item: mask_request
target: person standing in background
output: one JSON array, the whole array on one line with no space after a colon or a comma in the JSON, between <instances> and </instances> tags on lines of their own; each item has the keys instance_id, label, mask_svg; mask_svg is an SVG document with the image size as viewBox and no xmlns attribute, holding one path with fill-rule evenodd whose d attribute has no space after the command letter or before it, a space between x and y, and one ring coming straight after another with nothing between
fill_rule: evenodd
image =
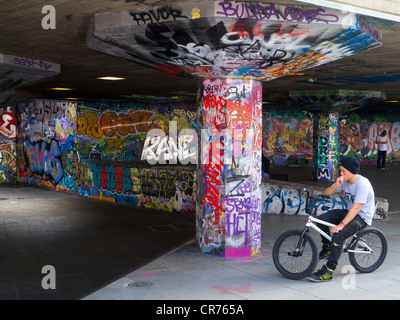
<instances>
[{"instance_id":1,"label":"person standing in background","mask_svg":"<svg viewBox=\"0 0 400 320\"><path fill-rule=\"evenodd\" d=\"M376 138L376 143L378 146L378 151L377 166L378 170L386 170L385 164L387 149L387 139L386 134L387 134L386 130L383 130L380 135Z\"/></svg>"}]
</instances>

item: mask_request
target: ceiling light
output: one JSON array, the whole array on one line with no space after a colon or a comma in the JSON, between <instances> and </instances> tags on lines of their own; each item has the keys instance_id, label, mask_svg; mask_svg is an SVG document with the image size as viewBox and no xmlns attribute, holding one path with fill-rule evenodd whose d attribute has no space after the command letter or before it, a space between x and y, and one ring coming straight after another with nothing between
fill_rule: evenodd
<instances>
[{"instance_id":1,"label":"ceiling light","mask_svg":"<svg viewBox=\"0 0 400 320\"><path fill-rule=\"evenodd\" d=\"M72 88L68 88L58 87L53 87L55 88L50 88L50 90L65 91L73 90Z\"/></svg>"},{"instance_id":2,"label":"ceiling light","mask_svg":"<svg viewBox=\"0 0 400 320\"><path fill-rule=\"evenodd\" d=\"M105 80L115 81L118 80L125 80L125 78L117 77L108 76L104 77L100 77L96 79Z\"/></svg>"}]
</instances>

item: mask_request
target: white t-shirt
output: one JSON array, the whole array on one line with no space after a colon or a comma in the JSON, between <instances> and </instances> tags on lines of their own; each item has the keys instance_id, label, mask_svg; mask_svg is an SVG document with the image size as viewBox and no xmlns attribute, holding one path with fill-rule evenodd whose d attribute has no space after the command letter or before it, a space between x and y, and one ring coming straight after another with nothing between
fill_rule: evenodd
<instances>
[{"instance_id":1,"label":"white t-shirt","mask_svg":"<svg viewBox=\"0 0 400 320\"><path fill-rule=\"evenodd\" d=\"M350 210L354 203L361 203L362 205L358 213L361 217L368 225L372 225L372 221L375 211L375 197L373 188L369 180L361 175L359 173L356 181L351 185L348 181L344 181L341 187L337 188L337 192L343 192L345 199L345 204L348 210Z\"/></svg>"},{"instance_id":2,"label":"white t-shirt","mask_svg":"<svg viewBox=\"0 0 400 320\"><path fill-rule=\"evenodd\" d=\"M377 139L377 141L382 143L383 142L385 143L383 144L378 144L378 150L381 151L387 151L387 138L386 136L382 137L383 136L378 136Z\"/></svg>"}]
</instances>

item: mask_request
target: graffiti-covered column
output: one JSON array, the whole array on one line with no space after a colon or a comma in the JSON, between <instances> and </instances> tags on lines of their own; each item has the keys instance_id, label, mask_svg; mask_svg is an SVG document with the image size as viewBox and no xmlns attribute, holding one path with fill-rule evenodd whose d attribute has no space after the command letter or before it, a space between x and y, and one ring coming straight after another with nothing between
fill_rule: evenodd
<instances>
[{"instance_id":1,"label":"graffiti-covered column","mask_svg":"<svg viewBox=\"0 0 400 320\"><path fill-rule=\"evenodd\" d=\"M261 83L253 80L234 79L203 80L200 95L200 103L198 113L198 117L201 141L200 161L197 168L196 225L196 238L198 247L202 253L208 252L226 257L246 257L256 253L260 247L261 241L261 136L262 114L262 90Z\"/></svg>"},{"instance_id":2,"label":"graffiti-covered column","mask_svg":"<svg viewBox=\"0 0 400 320\"><path fill-rule=\"evenodd\" d=\"M313 176L314 180L323 181L335 181L338 175L338 152L339 130L339 114L343 114L368 105L379 103L386 99L386 95L382 92L376 91L342 90L312 90L310 91L290 91L288 102L291 105L312 113L314 125L313 128Z\"/></svg>"},{"instance_id":3,"label":"graffiti-covered column","mask_svg":"<svg viewBox=\"0 0 400 320\"><path fill-rule=\"evenodd\" d=\"M338 151L339 129L339 113L333 112L335 113L314 113L313 116L314 127L313 134L314 135L313 140L314 154L313 152L314 169L313 171L314 179L320 181L333 181L337 178L338 172Z\"/></svg>"}]
</instances>

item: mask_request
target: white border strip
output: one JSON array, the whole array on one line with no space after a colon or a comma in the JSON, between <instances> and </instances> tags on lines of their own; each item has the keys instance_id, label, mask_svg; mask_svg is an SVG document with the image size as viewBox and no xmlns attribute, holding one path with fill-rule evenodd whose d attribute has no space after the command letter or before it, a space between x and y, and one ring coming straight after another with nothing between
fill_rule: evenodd
<instances>
[{"instance_id":1,"label":"white border strip","mask_svg":"<svg viewBox=\"0 0 400 320\"><path fill-rule=\"evenodd\" d=\"M370 16L382 19L400 22L400 16L381 12L373 10L366 9L349 5L346 5L333 2L324 0L295 0L295 1L308 3L313 4L317 6L321 6L335 9L340 10L352 12L363 15Z\"/></svg>"}]
</instances>

